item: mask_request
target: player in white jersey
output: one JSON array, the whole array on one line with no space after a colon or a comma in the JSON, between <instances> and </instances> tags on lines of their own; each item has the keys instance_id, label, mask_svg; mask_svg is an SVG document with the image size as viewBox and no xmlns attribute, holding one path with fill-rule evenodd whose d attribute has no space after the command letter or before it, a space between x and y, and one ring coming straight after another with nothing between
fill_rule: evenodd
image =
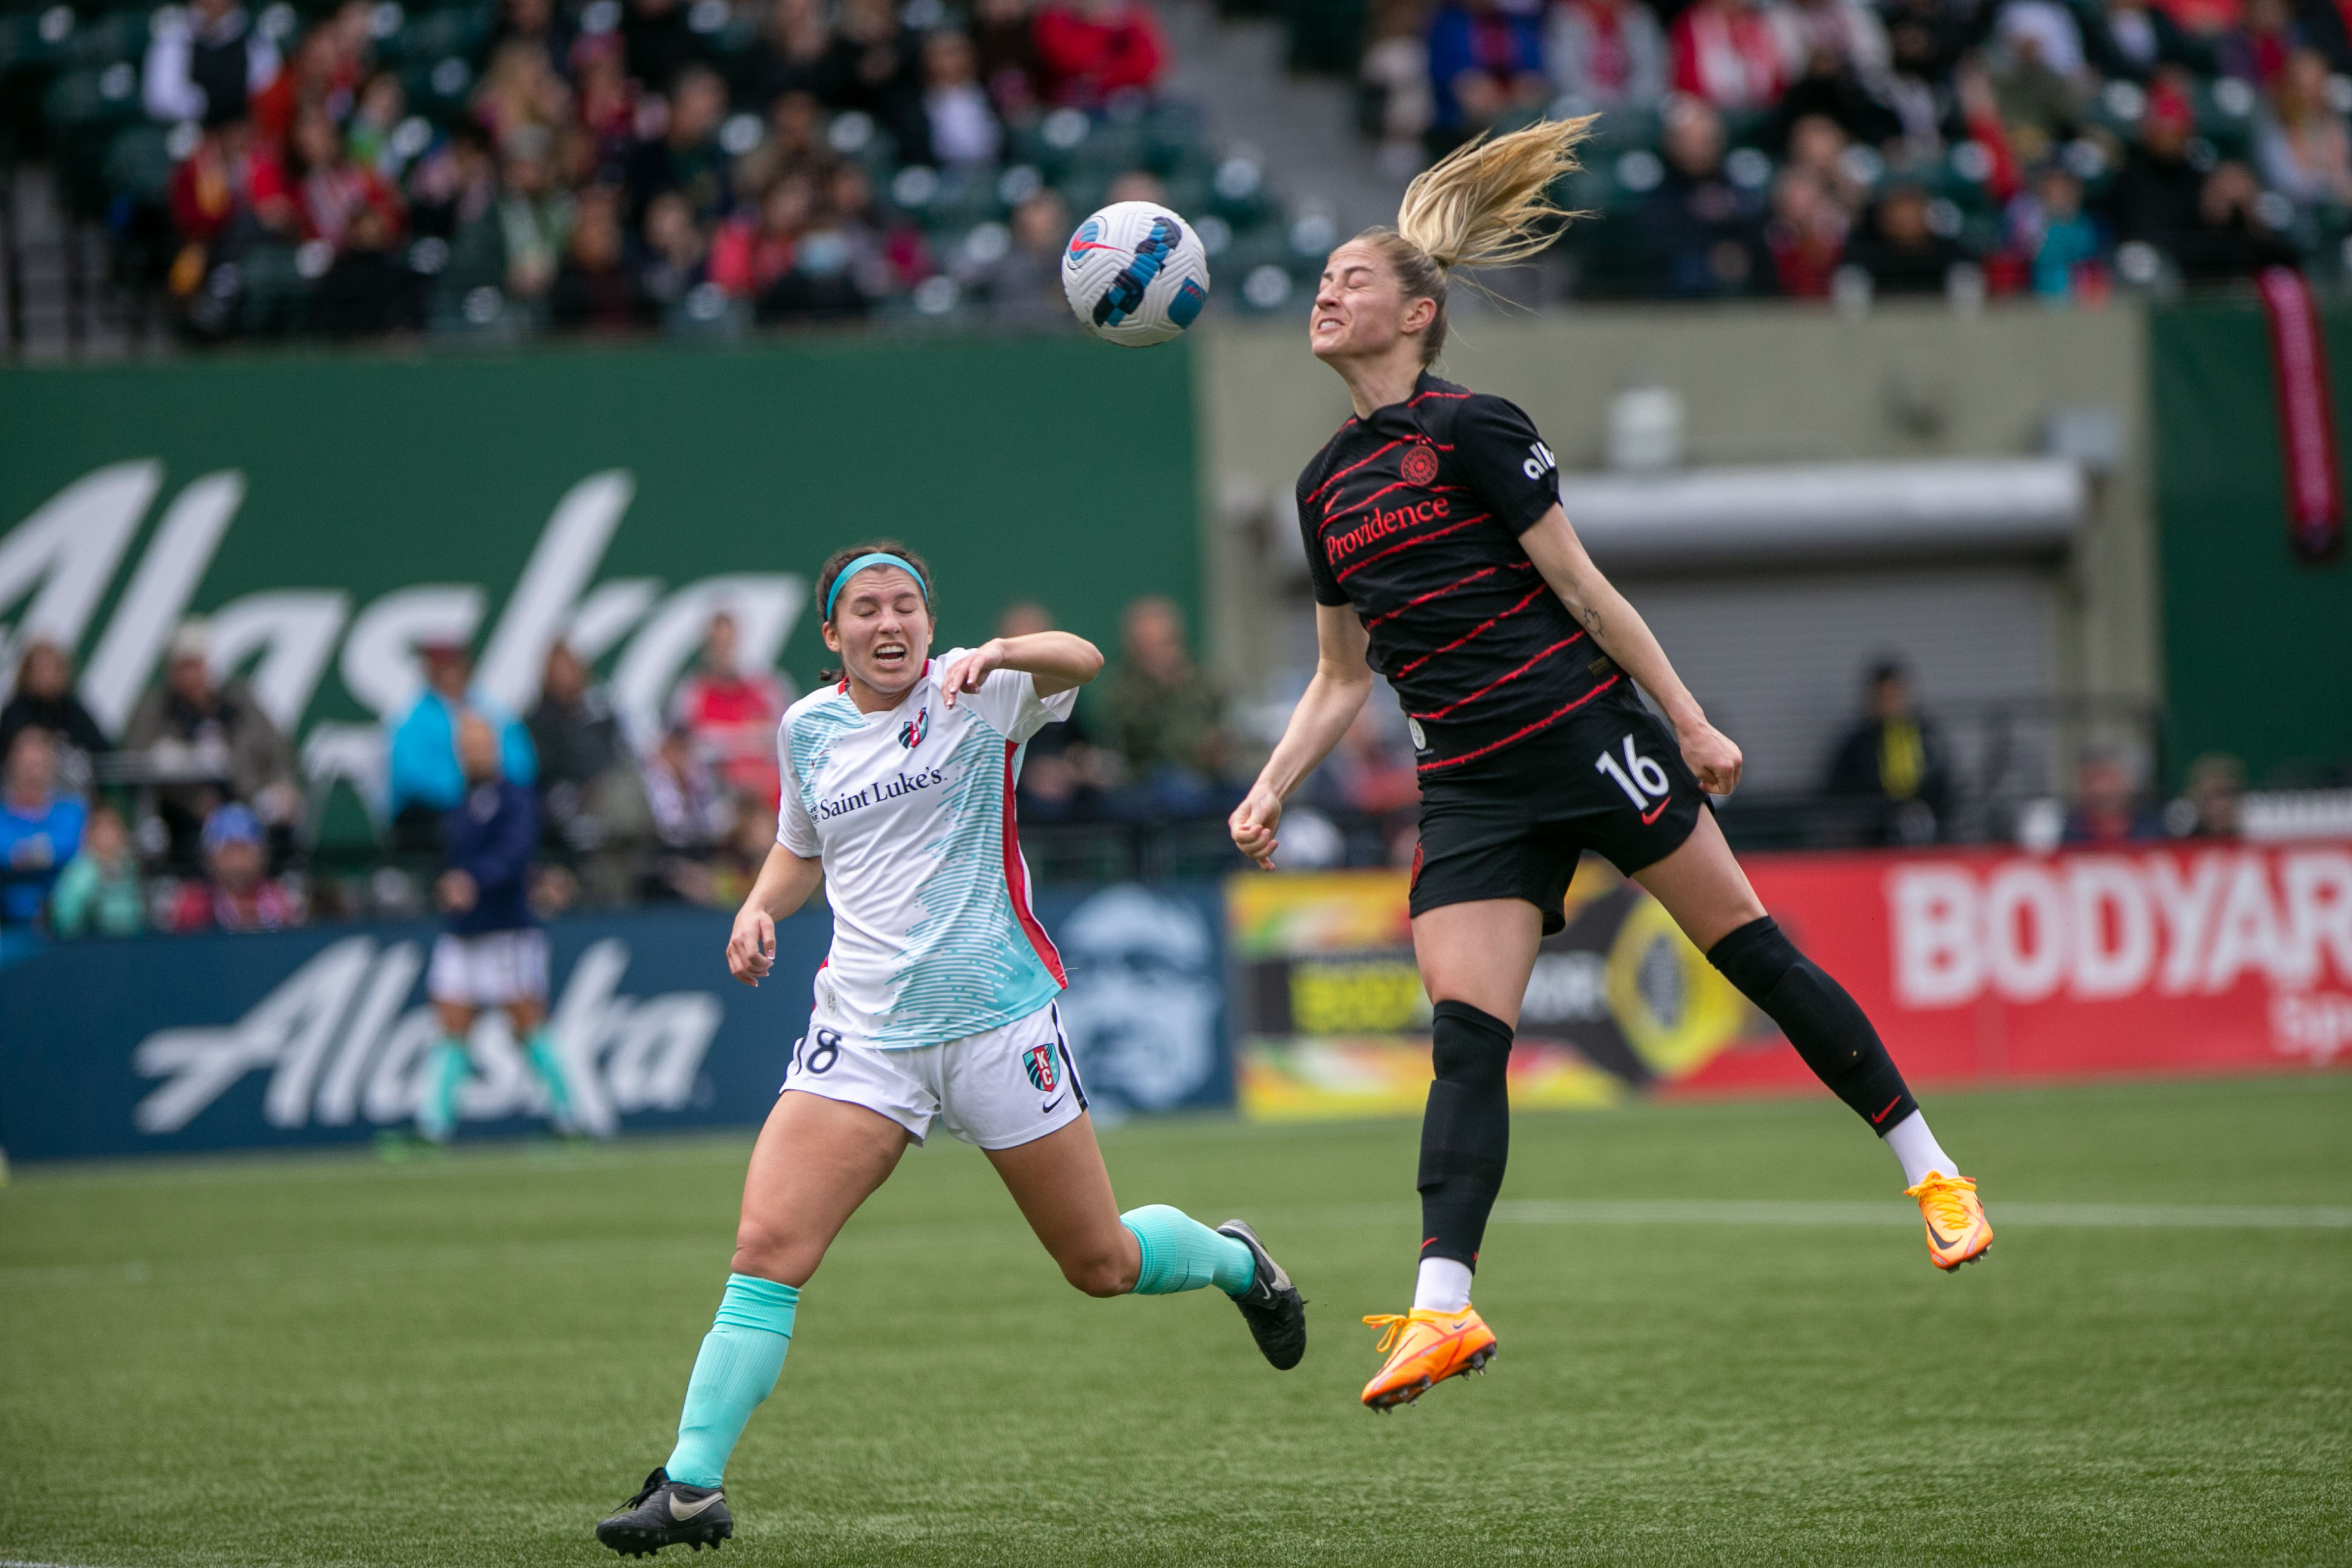
<instances>
[{"instance_id":1,"label":"player in white jersey","mask_svg":"<svg viewBox=\"0 0 2352 1568\"><path fill-rule=\"evenodd\" d=\"M1068 633L1045 632L929 657L935 616L929 569L905 546L882 541L835 552L817 578L823 637L844 664L836 679L791 707L778 735L782 792L777 841L734 923L726 959L736 978L756 986L773 968L774 927L825 882L835 926L830 953L814 978L813 1012L749 1163L730 1279L692 1371L674 1451L624 1509L597 1526L600 1542L630 1555L732 1535L721 1487L726 1458L781 1372L800 1292L845 1223L935 1124L985 1151L1040 1240L1073 1286L1093 1296L1171 1293L1216 1285L1236 1302L1265 1359L1286 1371L1305 1351L1304 1300L1244 1222L1210 1228L1163 1205L1118 1212L1055 1005L1065 982L1060 958L1033 911L1014 822L1013 787L1026 740L1064 717L1103 661L1094 646Z\"/></svg>"}]
</instances>

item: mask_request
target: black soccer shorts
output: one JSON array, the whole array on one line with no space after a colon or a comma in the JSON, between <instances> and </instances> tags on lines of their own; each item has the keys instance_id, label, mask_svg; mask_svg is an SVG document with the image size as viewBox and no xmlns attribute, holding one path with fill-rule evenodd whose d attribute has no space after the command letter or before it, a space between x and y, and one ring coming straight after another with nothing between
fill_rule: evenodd
<instances>
[{"instance_id":1,"label":"black soccer shorts","mask_svg":"<svg viewBox=\"0 0 2352 1568\"><path fill-rule=\"evenodd\" d=\"M1414 916L1450 904L1507 898L1523 899L1539 908L1547 937L1564 928L1563 901L1580 856L1590 848L1630 877L1683 846L1711 803L1685 763L1672 731L1628 692L1612 692L1528 740L1454 774L1444 769L1423 775L1419 846L1414 858L1410 908Z\"/></svg>"}]
</instances>

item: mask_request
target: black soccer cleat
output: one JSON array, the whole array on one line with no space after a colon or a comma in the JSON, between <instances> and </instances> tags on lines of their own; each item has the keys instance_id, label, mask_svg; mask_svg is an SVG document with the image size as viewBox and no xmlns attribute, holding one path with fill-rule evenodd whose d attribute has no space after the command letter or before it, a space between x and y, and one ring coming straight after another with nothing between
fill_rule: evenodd
<instances>
[{"instance_id":1,"label":"black soccer cleat","mask_svg":"<svg viewBox=\"0 0 2352 1568\"><path fill-rule=\"evenodd\" d=\"M600 1542L620 1553L633 1557L650 1555L671 1544L687 1543L698 1552L705 1543L715 1549L732 1534L731 1520L720 1489L697 1487L672 1481L659 1467L648 1476L643 1489L620 1511L600 1521L595 1532Z\"/></svg>"},{"instance_id":2,"label":"black soccer cleat","mask_svg":"<svg viewBox=\"0 0 2352 1568\"><path fill-rule=\"evenodd\" d=\"M1256 1265L1250 1289L1234 1299L1243 1314L1259 1349L1275 1369L1287 1371L1300 1363L1306 1347L1305 1299L1245 1222L1234 1218L1216 1227L1217 1233L1237 1239L1251 1250Z\"/></svg>"}]
</instances>

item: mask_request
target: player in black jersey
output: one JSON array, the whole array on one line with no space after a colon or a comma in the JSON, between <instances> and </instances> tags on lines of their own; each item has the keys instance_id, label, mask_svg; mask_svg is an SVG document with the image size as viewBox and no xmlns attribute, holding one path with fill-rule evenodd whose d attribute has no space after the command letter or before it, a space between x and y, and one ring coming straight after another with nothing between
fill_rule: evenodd
<instances>
[{"instance_id":1,"label":"player in black jersey","mask_svg":"<svg viewBox=\"0 0 2352 1568\"><path fill-rule=\"evenodd\" d=\"M1539 941L1562 924L1562 900L1581 852L1598 851L1654 896L1721 972L1779 1026L1806 1063L1894 1149L1925 1215L1932 1260L1948 1270L1980 1255L1992 1237L1973 1186L1939 1148L1873 1025L1841 985L1798 952L1768 915L1726 843L1707 797L1734 790L1743 764L1739 748L1712 726L1641 617L1591 561L1559 503L1555 457L1518 407L1430 374L1445 339L1448 272L1522 261L1546 247L1563 214L1544 194L1571 169L1590 121L1551 121L1464 148L1412 182L1394 229L1371 228L1332 252L1313 304L1310 347L1348 384L1356 413L1300 475L1297 510L1318 600L1318 667L1278 746L1230 824L1236 846L1271 869L1284 801L1329 752L1359 713L1377 668L1400 695L1416 750L1423 801L1411 898L1415 953L1433 1009L1433 1067L1419 1167L1424 1236L1412 1311L1376 1318L1389 1359L1361 1396L1374 1409L1411 1401L1438 1380L1485 1365L1496 1339L1469 1304L1471 1276L1507 1154L1507 1055Z\"/></svg>"}]
</instances>

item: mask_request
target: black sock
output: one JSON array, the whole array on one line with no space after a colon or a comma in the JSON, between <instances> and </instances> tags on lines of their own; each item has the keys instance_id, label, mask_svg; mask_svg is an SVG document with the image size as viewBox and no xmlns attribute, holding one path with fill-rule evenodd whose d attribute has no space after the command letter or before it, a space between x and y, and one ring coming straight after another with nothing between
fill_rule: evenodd
<instances>
[{"instance_id":1,"label":"black sock","mask_svg":"<svg viewBox=\"0 0 2352 1568\"><path fill-rule=\"evenodd\" d=\"M1417 1184L1423 1197L1424 1239L1420 1256L1452 1259L1475 1268L1488 1215L1498 1194L1507 1163L1509 1131L1507 1072L1514 1031L1500 1020L1465 1002L1443 1001L1434 1005L1433 1052L1435 1073L1425 1111Z\"/></svg>"},{"instance_id":2,"label":"black sock","mask_svg":"<svg viewBox=\"0 0 2352 1568\"><path fill-rule=\"evenodd\" d=\"M1918 1109L1898 1069L1864 1012L1834 979L1802 956L1767 916L1726 935L1706 955L1712 963L1777 1025L1817 1077L1882 1136Z\"/></svg>"}]
</instances>

